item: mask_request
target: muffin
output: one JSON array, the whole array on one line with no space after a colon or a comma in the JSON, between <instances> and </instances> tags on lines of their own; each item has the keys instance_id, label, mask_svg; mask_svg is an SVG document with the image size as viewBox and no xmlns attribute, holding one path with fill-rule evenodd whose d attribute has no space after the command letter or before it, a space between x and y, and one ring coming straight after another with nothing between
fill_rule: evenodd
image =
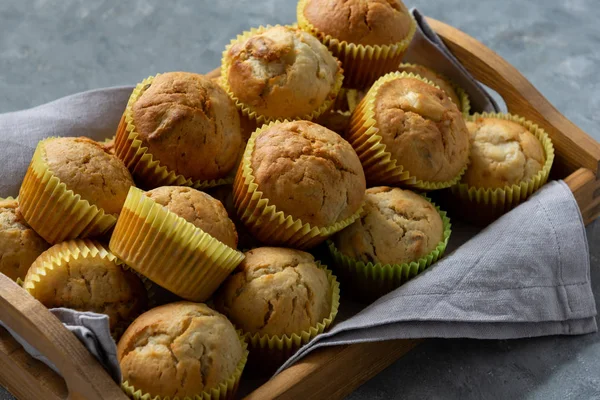
<instances>
[{"instance_id":1,"label":"muffin","mask_svg":"<svg viewBox=\"0 0 600 400\"><path fill-rule=\"evenodd\" d=\"M18 201L12 198L0 199L0 272L7 276L12 280L23 279L27 273L29 268L39 255L49 248L49 244L27 225L18 209Z\"/></svg>"},{"instance_id":2,"label":"muffin","mask_svg":"<svg viewBox=\"0 0 600 400\"><path fill-rule=\"evenodd\" d=\"M146 79L134 89L118 129L115 144L115 152L127 165L140 185L148 189L167 185L190 186L197 188L208 187L226 183L229 174L234 170L242 140L239 115L235 106L224 90L210 79L198 74L183 72L169 72Z\"/></svg>"},{"instance_id":3,"label":"muffin","mask_svg":"<svg viewBox=\"0 0 600 400\"><path fill-rule=\"evenodd\" d=\"M396 72L388 74L378 80L353 112L347 136L349 141L356 150L361 160L370 184L405 185L427 190L449 187L458 181L466 168L469 158L469 135L462 114L444 91L423 78L409 74Z\"/></svg>"},{"instance_id":4,"label":"muffin","mask_svg":"<svg viewBox=\"0 0 600 400\"><path fill-rule=\"evenodd\" d=\"M232 399L234 395L247 358L246 344L238 335L232 324L222 315L203 304L187 302L178 302L155 308L138 317L125 332L118 344L117 354L123 377L123 388L131 398L141 398L147 395L148 398L207 398ZM141 395L133 395L140 390Z\"/></svg>"},{"instance_id":5,"label":"muffin","mask_svg":"<svg viewBox=\"0 0 600 400\"><path fill-rule=\"evenodd\" d=\"M141 279L134 273L128 270L124 270L121 262L98 242L89 240L74 240L55 245L38 257L31 266L24 280L23 287L34 297L48 308L63 307L109 315L110 326L114 336L118 336L148 305L147 292Z\"/></svg>"},{"instance_id":6,"label":"muffin","mask_svg":"<svg viewBox=\"0 0 600 400\"><path fill-rule=\"evenodd\" d=\"M409 73L420 76L432 82L441 89L445 91L452 101L464 115L469 115L470 107L470 101L468 96L464 90L449 80L449 79L433 70L422 65L416 64L403 63L399 65L398 71Z\"/></svg>"},{"instance_id":7,"label":"muffin","mask_svg":"<svg viewBox=\"0 0 600 400\"><path fill-rule=\"evenodd\" d=\"M222 84L244 114L260 124L271 120L298 119L310 120L316 118L331 106L341 87L343 76L338 62L320 42L308 33L294 27L283 26L260 28L245 32L230 43L223 54L222 69Z\"/></svg>"},{"instance_id":8,"label":"muffin","mask_svg":"<svg viewBox=\"0 0 600 400\"><path fill-rule=\"evenodd\" d=\"M122 213L117 223L109 245L111 251L132 268L158 285L187 300L202 301L208 299L220 284L243 259L243 254L235 250L237 246L237 235L235 227L222 204L207 194L188 187L161 187L145 193L135 187L130 191Z\"/></svg>"},{"instance_id":9,"label":"muffin","mask_svg":"<svg viewBox=\"0 0 600 400\"><path fill-rule=\"evenodd\" d=\"M317 37L342 63L345 73L344 86L352 88L367 88L379 77L396 69L414 36L416 29L416 23L405 5L399 0L300 0L297 9L297 17L299 26Z\"/></svg>"},{"instance_id":10,"label":"muffin","mask_svg":"<svg viewBox=\"0 0 600 400\"><path fill-rule=\"evenodd\" d=\"M116 157L106 152L101 144L86 138L51 138L41 141L38 145L20 190L19 199L19 207L27 223L42 237L48 242L55 244L69 239L101 236L114 225L122 207L130 187L134 185L133 179L124 164Z\"/></svg>"},{"instance_id":11,"label":"muffin","mask_svg":"<svg viewBox=\"0 0 600 400\"><path fill-rule=\"evenodd\" d=\"M285 248L262 247L248 251L244 260L234 274L227 279L217 294L215 302L217 309L223 313L239 328L243 331L251 347L251 359L255 355L272 359L280 362L316 335L326 329L335 317L339 302L339 289L334 277L325 268L320 266L309 253Z\"/></svg>"},{"instance_id":12,"label":"muffin","mask_svg":"<svg viewBox=\"0 0 600 400\"><path fill-rule=\"evenodd\" d=\"M271 245L284 245L299 248L308 248L321 242L332 234L348 225L358 218L364 197L365 177L358 157L350 145L336 133L309 121L287 121L265 125L254 133L249 141L234 184L234 201L239 217L254 236L262 242Z\"/></svg>"},{"instance_id":13,"label":"muffin","mask_svg":"<svg viewBox=\"0 0 600 400\"><path fill-rule=\"evenodd\" d=\"M442 256L450 235L449 219L424 197L408 190L383 186L370 188L366 191L365 210L360 219L334 236L329 245L336 266L341 278L353 289L348 292L359 298L372 300L394 289L423 270Z\"/></svg>"},{"instance_id":14,"label":"muffin","mask_svg":"<svg viewBox=\"0 0 600 400\"><path fill-rule=\"evenodd\" d=\"M554 151L552 143L545 131L531 122L520 117L508 114L483 114L470 116L467 125L471 139L471 148L470 165L460 183L452 187L452 195L459 198L458 202L454 199L456 212L473 223L486 224L519 204L546 183L554 158ZM468 213L464 212L468 208Z\"/></svg>"}]
</instances>

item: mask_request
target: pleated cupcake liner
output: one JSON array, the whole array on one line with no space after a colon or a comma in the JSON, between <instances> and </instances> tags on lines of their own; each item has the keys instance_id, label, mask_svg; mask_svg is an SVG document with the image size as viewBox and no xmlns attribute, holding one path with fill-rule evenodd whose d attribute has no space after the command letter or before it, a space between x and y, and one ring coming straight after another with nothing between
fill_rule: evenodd
<instances>
[{"instance_id":1,"label":"pleated cupcake liner","mask_svg":"<svg viewBox=\"0 0 600 400\"><path fill-rule=\"evenodd\" d=\"M443 222L443 238L431 252L415 261L397 264L385 264L359 261L340 252L332 240L327 240L327 246L332 259L334 268L349 295L357 300L365 302L371 302L399 287L403 284L417 276L443 257L451 235L451 222L446 212L442 210L428 198L423 197L435 207Z\"/></svg>"},{"instance_id":2,"label":"pleated cupcake liner","mask_svg":"<svg viewBox=\"0 0 600 400\"><path fill-rule=\"evenodd\" d=\"M470 186L464 183L458 183L451 188L452 195L458 200L456 207L463 218L475 223L487 223L512 209L524 201L547 182L555 155L553 144L547 133L536 124L517 115L506 113L477 113L468 117L468 121L475 121L480 118L495 118L514 122L524 127L538 139L544 149L545 161L540 171L535 176L522 182L501 188L487 188Z\"/></svg>"},{"instance_id":3,"label":"pleated cupcake liner","mask_svg":"<svg viewBox=\"0 0 600 400\"><path fill-rule=\"evenodd\" d=\"M143 191L132 187L129 193L109 245L110 250L133 269L162 287L181 297L191 301L202 302L209 298L218 287L244 258L242 253L226 245L194 225L163 207L145 195Z\"/></svg>"},{"instance_id":4,"label":"pleated cupcake liner","mask_svg":"<svg viewBox=\"0 0 600 400\"><path fill-rule=\"evenodd\" d=\"M203 189L231 183L233 176L210 180L194 180L183 176L163 165L152 155L139 138L139 134L136 129L133 116L133 107L136 102L157 76L151 76L136 85L128 101L126 108L118 126L114 143L114 154L121 159L130 171L138 184L147 189L151 189L162 186L186 186L198 189Z\"/></svg>"},{"instance_id":5,"label":"pleated cupcake liner","mask_svg":"<svg viewBox=\"0 0 600 400\"><path fill-rule=\"evenodd\" d=\"M396 70L416 33L417 24L411 14L411 24L409 32L406 38L399 42L387 45L366 45L350 43L335 38L330 35L325 35L309 22L304 13L308 0L299 0L297 7L297 18L298 26L316 37L329 49L336 58L340 60L345 71L344 86L351 88L365 89L383 75Z\"/></svg>"},{"instance_id":6,"label":"pleated cupcake liner","mask_svg":"<svg viewBox=\"0 0 600 400\"><path fill-rule=\"evenodd\" d=\"M238 363L237 368L231 376L223 382L219 383L217 387L209 389L191 397L189 396L184 397L154 396L149 393L145 393L140 389L134 387L127 381L122 382L121 386L123 390L130 399L137 400L234 400L238 389L240 380L248 359L248 345L239 331L237 332L242 345L243 353L242 359Z\"/></svg>"},{"instance_id":7,"label":"pleated cupcake liner","mask_svg":"<svg viewBox=\"0 0 600 400\"><path fill-rule=\"evenodd\" d=\"M236 106L243 116L255 121L258 125L284 119L276 116L275 117L263 115L252 106L241 101L232 90L228 80L229 72L232 64L229 59L228 54L232 46L237 43L246 41L252 37L260 34L269 29L276 27L280 27L282 25L268 25L254 28L244 32L231 41L223 53L221 67L221 79L220 84L234 102ZM344 78L344 72L339 61L338 62L339 67L333 87L327 99L316 109L309 114L299 115L292 118L288 117L287 119L302 120L314 120L327 111L332 108L341 89Z\"/></svg>"},{"instance_id":8,"label":"pleated cupcake liner","mask_svg":"<svg viewBox=\"0 0 600 400\"><path fill-rule=\"evenodd\" d=\"M53 174L44 160L45 144L54 137L39 142L27 171L19 193L19 208L25 220L37 233L49 243L54 244L77 238L96 237L101 236L110 230L116 223L116 217L106 213L103 209L91 204L80 196L67 188L66 184Z\"/></svg>"},{"instance_id":9,"label":"pleated cupcake liner","mask_svg":"<svg viewBox=\"0 0 600 400\"><path fill-rule=\"evenodd\" d=\"M434 83L418 75L404 72L392 72L381 77L372 87L353 112L346 138L354 148L361 161L369 184L381 184L400 185L422 190L437 190L450 187L459 182L467 167L466 164L453 179L441 182L426 181L419 179L406 169L387 151L375 119L375 102L379 89L386 83L398 79L411 78L420 80L439 89Z\"/></svg>"},{"instance_id":10,"label":"pleated cupcake liner","mask_svg":"<svg viewBox=\"0 0 600 400\"><path fill-rule=\"evenodd\" d=\"M362 206L351 216L330 226L324 227L312 226L308 223L304 223L299 219L278 210L263 193L255 181L254 172L251 164L251 160L255 145L255 140L262 131L270 128L278 122L272 122L256 130L249 140L239 169L237 173L233 188L234 202L239 218L253 235L261 242L271 245L289 246L298 249L307 249L313 247L322 242L334 233L346 227L359 218L363 210Z\"/></svg>"}]
</instances>

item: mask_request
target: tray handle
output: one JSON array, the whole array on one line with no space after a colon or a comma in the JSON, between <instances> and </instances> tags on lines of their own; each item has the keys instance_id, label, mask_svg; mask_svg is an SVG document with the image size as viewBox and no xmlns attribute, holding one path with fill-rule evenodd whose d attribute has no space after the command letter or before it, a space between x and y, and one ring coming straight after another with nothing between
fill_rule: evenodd
<instances>
[{"instance_id":1,"label":"tray handle","mask_svg":"<svg viewBox=\"0 0 600 400\"><path fill-rule=\"evenodd\" d=\"M0 273L0 320L44 355L58 368L65 380L68 390L68 400L75 400L84 399L91 400L127 400L126 396L103 368L74 335L63 326L61 322L40 303L5 275Z\"/></svg>"}]
</instances>

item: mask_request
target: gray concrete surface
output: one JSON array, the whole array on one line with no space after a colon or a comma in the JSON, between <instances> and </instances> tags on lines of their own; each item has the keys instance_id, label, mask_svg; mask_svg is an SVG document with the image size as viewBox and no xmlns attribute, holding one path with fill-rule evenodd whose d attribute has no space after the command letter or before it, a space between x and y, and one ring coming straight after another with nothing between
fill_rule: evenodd
<instances>
[{"instance_id":1,"label":"gray concrete surface","mask_svg":"<svg viewBox=\"0 0 600 400\"><path fill-rule=\"evenodd\" d=\"M135 83L148 75L169 70L208 71L218 66L222 50L229 39L251 26L293 22L295 18L295 0L223 0L219 1L101 0L0 0L0 113L34 106L76 92L94 88ZM355 392L349 399L581 399L600 398L600 334L583 337L555 337L507 341L431 340L416 349ZM492 48L514 65L565 115L600 141L600 104L600 8L597 0L444 0L414 0L406 5L417 7L426 14L449 23L470 34ZM600 295L600 222L588 227L595 292ZM9 398L7 394L0 394L0 399Z\"/></svg>"}]
</instances>

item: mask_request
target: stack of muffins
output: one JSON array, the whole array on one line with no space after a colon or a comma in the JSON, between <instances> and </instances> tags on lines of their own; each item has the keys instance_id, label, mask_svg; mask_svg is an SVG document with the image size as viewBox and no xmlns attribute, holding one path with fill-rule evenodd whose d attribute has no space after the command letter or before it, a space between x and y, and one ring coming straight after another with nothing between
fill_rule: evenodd
<instances>
[{"instance_id":1,"label":"stack of muffins","mask_svg":"<svg viewBox=\"0 0 600 400\"><path fill-rule=\"evenodd\" d=\"M124 390L131 398L233 398L249 354L254 371L270 371L334 322L339 306L339 283L327 264L342 278L346 296L372 301L414 277L441 258L451 235L449 217L423 193L445 189L449 205L474 222L490 221L519 204L546 182L554 156L552 144L542 128L511 114L469 114L468 94L447 78L424 66L401 63L417 25L400 0L299 0L297 25L259 27L239 35L225 49L219 79L183 72L169 72L145 79L132 92L114 139L101 144L86 138L49 138L39 142L17 199L0 200L0 271L16 281L47 307L65 307L108 314L122 369Z\"/></svg>"}]
</instances>

